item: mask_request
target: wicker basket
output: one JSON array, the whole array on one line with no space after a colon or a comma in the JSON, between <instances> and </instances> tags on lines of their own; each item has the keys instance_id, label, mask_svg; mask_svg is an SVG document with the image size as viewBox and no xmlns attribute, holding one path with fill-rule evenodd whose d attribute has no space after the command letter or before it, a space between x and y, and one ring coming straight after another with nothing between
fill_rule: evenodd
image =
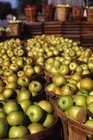
<instances>
[{"instance_id":1,"label":"wicker basket","mask_svg":"<svg viewBox=\"0 0 93 140\"><path fill-rule=\"evenodd\" d=\"M25 15L28 22L35 22L37 18L37 13L36 8L28 7L26 7L25 10Z\"/></svg>"},{"instance_id":2,"label":"wicker basket","mask_svg":"<svg viewBox=\"0 0 93 140\"><path fill-rule=\"evenodd\" d=\"M83 16L83 7L79 6L73 6L72 9L72 16L73 20L76 20L74 21L79 20L77 21L82 20Z\"/></svg>"},{"instance_id":3,"label":"wicker basket","mask_svg":"<svg viewBox=\"0 0 93 140\"><path fill-rule=\"evenodd\" d=\"M57 7L57 19L60 21L67 21L69 14L69 7Z\"/></svg>"},{"instance_id":4,"label":"wicker basket","mask_svg":"<svg viewBox=\"0 0 93 140\"><path fill-rule=\"evenodd\" d=\"M43 9L43 17L44 21L53 21L54 19L55 11L55 7L54 7L51 5L47 6L44 6Z\"/></svg>"},{"instance_id":5,"label":"wicker basket","mask_svg":"<svg viewBox=\"0 0 93 140\"><path fill-rule=\"evenodd\" d=\"M22 25L21 27L22 23L20 22L16 23L16 22L11 23L13 22L9 23L9 27L11 31L10 30L10 35L13 36L19 36L21 32L21 29Z\"/></svg>"},{"instance_id":6,"label":"wicker basket","mask_svg":"<svg viewBox=\"0 0 93 140\"><path fill-rule=\"evenodd\" d=\"M61 119L63 126L64 136L64 140L93 140L93 129L92 128L87 126L82 123L80 123L71 119L72 118L67 117L67 115L60 109L56 106L56 108L55 109L57 114ZM91 138L89 139L87 138L87 134L91 135Z\"/></svg>"},{"instance_id":7,"label":"wicker basket","mask_svg":"<svg viewBox=\"0 0 93 140\"><path fill-rule=\"evenodd\" d=\"M93 8L88 8L87 11L88 14L87 19L89 21L93 21Z\"/></svg>"}]
</instances>

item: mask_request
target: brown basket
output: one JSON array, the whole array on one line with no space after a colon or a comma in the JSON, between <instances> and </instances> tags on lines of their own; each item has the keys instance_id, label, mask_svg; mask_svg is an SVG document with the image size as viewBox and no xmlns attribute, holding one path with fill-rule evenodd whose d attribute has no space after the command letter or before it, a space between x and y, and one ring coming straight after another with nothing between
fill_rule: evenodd
<instances>
[{"instance_id":1,"label":"brown basket","mask_svg":"<svg viewBox=\"0 0 93 140\"><path fill-rule=\"evenodd\" d=\"M10 35L13 36L19 36L21 32L22 23L21 22L17 23L16 22L14 23L9 23L10 31Z\"/></svg>"},{"instance_id":2,"label":"brown basket","mask_svg":"<svg viewBox=\"0 0 93 140\"><path fill-rule=\"evenodd\" d=\"M1 139L4 140L63 140L61 133L61 129L60 125L61 127L61 123L57 115L55 113L55 121L54 122L50 127L46 128L42 131L35 134L29 135L25 137L19 138L5 139Z\"/></svg>"},{"instance_id":3,"label":"brown basket","mask_svg":"<svg viewBox=\"0 0 93 140\"><path fill-rule=\"evenodd\" d=\"M77 21L82 20L83 16L83 7L79 6L73 6L72 9L72 16L73 20L79 20Z\"/></svg>"},{"instance_id":4,"label":"brown basket","mask_svg":"<svg viewBox=\"0 0 93 140\"><path fill-rule=\"evenodd\" d=\"M32 9L28 7L26 7L25 10L25 15L28 22L35 22L37 18L37 13L36 9Z\"/></svg>"},{"instance_id":5,"label":"brown basket","mask_svg":"<svg viewBox=\"0 0 93 140\"><path fill-rule=\"evenodd\" d=\"M55 109L57 114L61 119L63 125L64 139L65 140L88 140L87 138L87 134L88 134L92 135L92 138L90 140L93 140L93 133L93 129L81 123L74 121L68 117L67 116L63 111L56 106L56 108Z\"/></svg>"},{"instance_id":6,"label":"brown basket","mask_svg":"<svg viewBox=\"0 0 93 140\"><path fill-rule=\"evenodd\" d=\"M60 21L67 21L69 13L69 7L57 7L57 19Z\"/></svg>"},{"instance_id":7,"label":"brown basket","mask_svg":"<svg viewBox=\"0 0 93 140\"><path fill-rule=\"evenodd\" d=\"M88 8L87 11L88 14L87 19L89 21L93 21L93 8Z\"/></svg>"},{"instance_id":8,"label":"brown basket","mask_svg":"<svg viewBox=\"0 0 93 140\"><path fill-rule=\"evenodd\" d=\"M44 21L50 21L54 20L55 8L54 7L50 7L46 8L44 6L43 11L43 15Z\"/></svg>"}]
</instances>

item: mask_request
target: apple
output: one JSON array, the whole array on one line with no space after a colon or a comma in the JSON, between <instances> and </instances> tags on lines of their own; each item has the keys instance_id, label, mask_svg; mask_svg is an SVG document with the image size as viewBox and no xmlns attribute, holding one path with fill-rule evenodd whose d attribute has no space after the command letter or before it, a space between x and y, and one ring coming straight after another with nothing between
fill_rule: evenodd
<instances>
[{"instance_id":1,"label":"apple","mask_svg":"<svg viewBox=\"0 0 93 140\"><path fill-rule=\"evenodd\" d=\"M15 90L16 90L18 86L16 82L10 82L6 84L5 88L9 88Z\"/></svg>"},{"instance_id":2,"label":"apple","mask_svg":"<svg viewBox=\"0 0 93 140\"><path fill-rule=\"evenodd\" d=\"M74 93L74 91L72 87L68 85L64 85L63 87L62 85L61 91L61 95L67 95L72 96Z\"/></svg>"},{"instance_id":3,"label":"apple","mask_svg":"<svg viewBox=\"0 0 93 140\"><path fill-rule=\"evenodd\" d=\"M23 58L17 58L17 61L16 62L19 67L22 68L24 67L24 62Z\"/></svg>"},{"instance_id":4,"label":"apple","mask_svg":"<svg viewBox=\"0 0 93 140\"><path fill-rule=\"evenodd\" d=\"M47 114L47 115L43 123L44 128L45 127L48 127L52 125L53 124L55 120L53 115L51 114Z\"/></svg>"},{"instance_id":5,"label":"apple","mask_svg":"<svg viewBox=\"0 0 93 140\"><path fill-rule=\"evenodd\" d=\"M32 104L31 100L27 99L23 99L25 100L20 101L20 103L19 103L21 106L24 112L26 112L27 108Z\"/></svg>"},{"instance_id":6,"label":"apple","mask_svg":"<svg viewBox=\"0 0 93 140\"><path fill-rule=\"evenodd\" d=\"M52 93L58 95L61 95L61 87L57 87L57 85L54 89L54 91ZM51 94L51 93L50 93L50 94Z\"/></svg>"},{"instance_id":7,"label":"apple","mask_svg":"<svg viewBox=\"0 0 93 140\"><path fill-rule=\"evenodd\" d=\"M0 118L5 119L6 119L6 112L5 114L4 110L0 110Z\"/></svg>"},{"instance_id":8,"label":"apple","mask_svg":"<svg viewBox=\"0 0 93 140\"><path fill-rule=\"evenodd\" d=\"M17 72L17 76L20 77L26 75L23 73L25 72L21 70Z\"/></svg>"},{"instance_id":9,"label":"apple","mask_svg":"<svg viewBox=\"0 0 93 140\"><path fill-rule=\"evenodd\" d=\"M9 138L20 138L20 139L30 134L30 132L28 128L24 126L12 126L9 130Z\"/></svg>"},{"instance_id":10,"label":"apple","mask_svg":"<svg viewBox=\"0 0 93 140\"><path fill-rule=\"evenodd\" d=\"M42 89L42 84L38 81L34 81L34 80L29 84L29 88L30 92L40 92Z\"/></svg>"},{"instance_id":11,"label":"apple","mask_svg":"<svg viewBox=\"0 0 93 140\"><path fill-rule=\"evenodd\" d=\"M75 105L83 107L86 107L87 103L87 99L86 96L82 95L75 95L73 101Z\"/></svg>"},{"instance_id":12,"label":"apple","mask_svg":"<svg viewBox=\"0 0 93 140\"><path fill-rule=\"evenodd\" d=\"M10 65L10 70L11 68L14 72L18 72L20 68L18 65L19 64L13 63Z\"/></svg>"},{"instance_id":13,"label":"apple","mask_svg":"<svg viewBox=\"0 0 93 140\"><path fill-rule=\"evenodd\" d=\"M2 94L3 94L4 99L7 99L5 100L10 99L15 99L17 97L17 93L12 89L10 88L5 88Z\"/></svg>"},{"instance_id":14,"label":"apple","mask_svg":"<svg viewBox=\"0 0 93 140\"><path fill-rule=\"evenodd\" d=\"M77 81L81 81L81 76L82 75L75 73L70 77L73 79Z\"/></svg>"},{"instance_id":15,"label":"apple","mask_svg":"<svg viewBox=\"0 0 93 140\"><path fill-rule=\"evenodd\" d=\"M84 89L80 89L77 93L77 95L85 95L83 96L88 97L89 95L89 91L88 91Z\"/></svg>"},{"instance_id":16,"label":"apple","mask_svg":"<svg viewBox=\"0 0 93 140\"><path fill-rule=\"evenodd\" d=\"M80 87L81 89L85 89L91 91L93 90L93 80L91 78L85 77L87 78L83 78L80 83Z\"/></svg>"},{"instance_id":17,"label":"apple","mask_svg":"<svg viewBox=\"0 0 93 140\"><path fill-rule=\"evenodd\" d=\"M51 83L46 86L46 90L51 92L52 90L52 93L57 86L53 83Z\"/></svg>"},{"instance_id":18,"label":"apple","mask_svg":"<svg viewBox=\"0 0 93 140\"><path fill-rule=\"evenodd\" d=\"M75 94L78 90L78 88L76 84L72 83L68 83L67 85L69 85L74 91Z\"/></svg>"},{"instance_id":19,"label":"apple","mask_svg":"<svg viewBox=\"0 0 93 140\"><path fill-rule=\"evenodd\" d=\"M67 83L67 79L63 76L59 75L57 75L53 77L53 83L57 85L58 86L62 86L66 84Z\"/></svg>"},{"instance_id":20,"label":"apple","mask_svg":"<svg viewBox=\"0 0 93 140\"><path fill-rule=\"evenodd\" d=\"M41 73L41 69L40 66L34 66L34 69L35 73L40 74Z\"/></svg>"},{"instance_id":21,"label":"apple","mask_svg":"<svg viewBox=\"0 0 93 140\"><path fill-rule=\"evenodd\" d=\"M33 59L29 57L27 57L26 60L26 64L28 65L32 65L33 63Z\"/></svg>"},{"instance_id":22,"label":"apple","mask_svg":"<svg viewBox=\"0 0 93 140\"><path fill-rule=\"evenodd\" d=\"M28 87L30 83L30 81L28 77L24 75L20 77L17 79L17 84L20 86L24 87Z\"/></svg>"},{"instance_id":23,"label":"apple","mask_svg":"<svg viewBox=\"0 0 93 140\"><path fill-rule=\"evenodd\" d=\"M48 113L51 113L49 114L53 113L53 108L52 104L48 101L44 100L40 100L42 101L39 101L38 105L44 110Z\"/></svg>"},{"instance_id":24,"label":"apple","mask_svg":"<svg viewBox=\"0 0 93 140\"><path fill-rule=\"evenodd\" d=\"M82 123L85 123L86 122L86 118L87 114L86 109L83 107L77 106L73 106L69 108L68 112L68 116L72 119L78 121Z\"/></svg>"},{"instance_id":25,"label":"apple","mask_svg":"<svg viewBox=\"0 0 93 140\"><path fill-rule=\"evenodd\" d=\"M44 114L43 110L40 106L36 105L30 105L27 109L26 113L32 123L40 122L43 118Z\"/></svg>"},{"instance_id":26,"label":"apple","mask_svg":"<svg viewBox=\"0 0 93 140\"><path fill-rule=\"evenodd\" d=\"M15 124L15 126L22 125L24 122L26 118L25 114L21 111L14 111L10 112L7 116L7 121L10 126L14 126Z\"/></svg>"},{"instance_id":27,"label":"apple","mask_svg":"<svg viewBox=\"0 0 93 140\"><path fill-rule=\"evenodd\" d=\"M22 100L27 99L31 99L31 94L29 90L27 89L23 89L25 90L21 90L18 94L17 97L18 102L20 103Z\"/></svg>"},{"instance_id":28,"label":"apple","mask_svg":"<svg viewBox=\"0 0 93 140\"><path fill-rule=\"evenodd\" d=\"M31 123L28 127L29 130L31 134L34 134L44 130L44 128L42 124L38 123Z\"/></svg>"},{"instance_id":29,"label":"apple","mask_svg":"<svg viewBox=\"0 0 93 140\"><path fill-rule=\"evenodd\" d=\"M93 102L93 95L89 95L87 98L87 104L91 104L89 103Z\"/></svg>"},{"instance_id":30,"label":"apple","mask_svg":"<svg viewBox=\"0 0 93 140\"><path fill-rule=\"evenodd\" d=\"M7 122L4 118L0 118L0 139L8 137L7 136L8 130L8 126L9 127Z\"/></svg>"},{"instance_id":31,"label":"apple","mask_svg":"<svg viewBox=\"0 0 93 140\"><path fill-rule=\"evenodd\" d=\"M77 66L76 73L82 74L83 68L81 66Z\"/></svg>"},{"instance_id":32,"label":"apple","mask_svg":"<svg viewBox=\"0 0 93 140\"><path fill-rule=\"evenodd\" d=\"M4 104L3 108L6 114L8 114L13 111L19 111L19 105L15 102L17 101L15 101L11 100L13 101L8 101Z\"/></svg>"},{"instance_id":33,"label":"apple","mask_svg":"<svg viewBox=\"0 0 93 140\"><path fill-rule=\"evenodd\" d=\"M12 74L13 74L13 70L9 69L7 69L3 71L3 75L6 77Z\"/></svg>"},{"instance_id":34,"label":"apple","mask_svg":"<svg viewBox=\"0 0 93 140\"><path fill-rule=\"evenodd\" d=\"M93 102L92 102L88 104L87 108L92 114L93 112Z\"/></svg>"},{"instance_id":35,"label":"apple","mask_svg":"<svg viewBox=\"0 0 93 140\"><path fill-rule=\"evenodd\" d=\"M7 82L17 82L17 78L18 78L17 74L13 74L15 73L11 74L7 77Z\"/></svg>"},{"instance_id":36,"label":"apple","mask_svg":"<svg viewBox=\"0 0 93 140\"><path fill-rule=\"evenodd\" d=\"M24 74L28 77L32 76L33 74L34 76L35 71L33 67L29 67L24 70Z\"/></svg>"},{"instance_id":37,"label":"apple","mask_svg":"<svg viewBox=\"0 0 93 140\"><path fill-rule=\"evenodd\" d=\"M66 75L70 74L70 71L69 66L65 65L61 65L60 68L60 72L58 72L62 75Z\"/></svg>"},{"instance_id":38,"label":"apple","mask_svg":"<svg viewBox=\"0 0 93 140\"><path fill-rule=\"evenodd\" d=\"M93 119L89 120L87 120L85 124L87 126L91 128L92 130L93 126ZM87 134L88 139L91 140L92 140L93 136L91 134Z\"/></svg>"},{"instance_id":39,"label":"apple","mask_svg":"<svg viewBox=\"0 0 93 140\"><path fill-rule=\"evenodd\" d=\"M73 101L72 97L71 97L68 95L64 95L60 97L57 102L59 108L60 108L64 111L68 110L72 105L73 107Z\"/></svg>"},{"instance_id":40,"label":"apple","mask_svg":"<svg viewBox=\"0 0 93 140\"><path fill-rule=\"evenodd\" d=\"M78 66L76 62L71 62L69 65L70 70L72 71L76 71L77 67Z\"/></svg>"},{"instance_id":41,"label":"apple","mask_svg":"<svg viewBox=\"0 0 93 140\"><path fill-rule=\"evenodd\" d=\"M50 72L51 73L57 75L59 72L59 67L52 66Z\"/></svg>"}]
</instances>

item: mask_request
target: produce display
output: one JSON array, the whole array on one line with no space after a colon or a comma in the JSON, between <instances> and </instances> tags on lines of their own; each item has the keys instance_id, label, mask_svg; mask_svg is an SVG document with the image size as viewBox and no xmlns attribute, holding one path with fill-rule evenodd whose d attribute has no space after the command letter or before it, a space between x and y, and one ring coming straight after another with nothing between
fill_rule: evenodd
<instances>
[{"instance_id":1,"label":"produce display","mask_svg":"<svg viewBox=\"0 0 93 140\"><path fill-rule=\"evenodd\" d=\"M24 42L19 39L15 39L13 38L0 43L0 103L0 122L1 126L0 133L0 138L10 138L23 137L27 135L30 135L39 131L43 131L53 125L55 121L54 111L52 102L46 100L46 93L52 94L58 96L58 100L55 100L58 106L66 115L74 120L87 125L92 121L93 105L93 78L92 74L93 70L93 52L91 49L82 47L78 43L71 40L67 38L44 35L38 36L28 39ZM20 129L20 134L18 133Z\"/></svg>"},{"instance_id":2,"label":"produce display","mask_svg":"<svg viewBox=\"0 0 93 140\"><path fill-rule=\"evenodd\" d=\"M54 123L55 119L55 118L53 114L53 108L50 102L45 100L42 100L38 102L31 102L31 100L25 98L25 99L22 100L17 102L18 101L13 100L9 101L1 101L0 104L0 138L11 138L24 137L28 135L38 133L36 132L42 131L46 128L50 126Z\"/></svg>"}]
</instances>

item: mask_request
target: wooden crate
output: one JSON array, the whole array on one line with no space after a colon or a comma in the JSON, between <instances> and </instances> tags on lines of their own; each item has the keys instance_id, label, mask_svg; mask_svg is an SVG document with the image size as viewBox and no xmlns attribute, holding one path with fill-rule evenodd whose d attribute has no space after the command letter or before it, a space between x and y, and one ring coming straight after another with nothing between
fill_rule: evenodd
<instances>
[{"instance_id":1,"label":"wooden crate","mask_svg":"<svg viewBox=\"0 0 93 140\"><path fill-rule=\"evenodd\" d=\"M57 114L60 118L62 122L63 126L64 140L88 140L87 138L87 134L88 134L92 135L92 138L90 140L93 140L93 133L93 129L83 124L73 120L68 117L67 116L63 111L56 106L55 109L55 110Z\"/></svg>"},{"instance_id":2,"label":"wooden crate","mask_svg":"<svg viewBox=\"0 0 93 140\"><path fill-rule=\"evenodd\" d=\"M91 47L93 46L93 22L82 22L81 25L81 42L82 46Z\"/></svg>"},{"instance_id":3,"label":"wooden crate","mask_svg":"<svg viewBox=\"0 0 93 140\"><path fill-rule=\"evenodd\" d=\"M62 36L68 38L72 39L76 41L80 41L80 22L63 22L62 25Z\"/></svg>"},{"instance_id":4,"label":"wooden crate","mask_svg":"<svg viewBox=\"0 0 93 140\"><path fill-rule=\"evenodd\" d=\"M45 34L49 34L47 35L51 34L50 35L52 34L57 35L62 35L62 22L58 21L53 21L49 22L44 22L43 25L43 33Z\"/></svg>"},{"instance_id":5,"label":"wooden crate","mask_svg":"<svg viewBox=\"0 0 93 140\"><path fill-rule=\"evenodd\" d=\"M24 23L23 29L25 33L26 31L28 34L35 35L41 35L43 33L43 29L42 22L28 22Z\"/></svg>"}]
</instances>

